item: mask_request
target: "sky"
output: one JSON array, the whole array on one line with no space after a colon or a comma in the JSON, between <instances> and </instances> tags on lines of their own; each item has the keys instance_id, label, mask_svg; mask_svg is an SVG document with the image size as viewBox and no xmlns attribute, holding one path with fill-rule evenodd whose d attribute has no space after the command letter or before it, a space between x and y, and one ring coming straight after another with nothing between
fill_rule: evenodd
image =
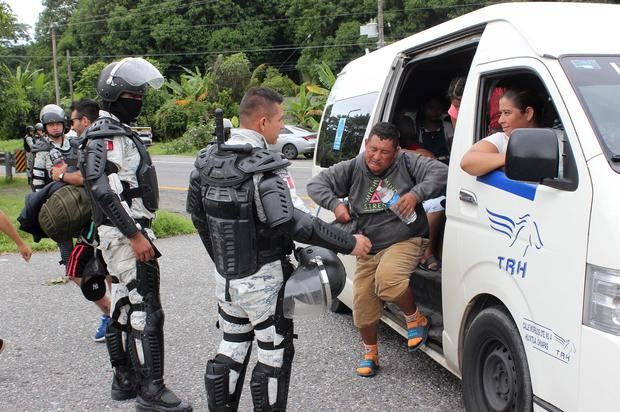
<instances>
[{"instance_id":1,"label":"sky","mask_svg":"<svg viewBox=\"0 0 620 412\"><path fill-rule=\"evenodd\" d=\"M20 23L28 24L30 27L29 31L31 38L34 37L34 27L38 17L39 13L43 10L43 6L40 0L1 0L9 5Z\"/></svg>"}]
</instances>

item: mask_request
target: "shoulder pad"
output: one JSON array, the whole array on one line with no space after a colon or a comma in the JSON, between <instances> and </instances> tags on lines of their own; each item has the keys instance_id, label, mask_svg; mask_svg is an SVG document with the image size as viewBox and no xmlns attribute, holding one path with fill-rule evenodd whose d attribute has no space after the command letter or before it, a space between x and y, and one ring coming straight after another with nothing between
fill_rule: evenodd
<instances>
[{"instance_id":1,"label":"shoulder pad","mask_svg":"<svg viewBox=\"0 0 620 412\"><path fill-rule=\"evenodd\" d=\"M38 139L34 144L32 147L32 151L33 153L50 151L54 146L52 142L46 139Z\"/></svg>"},{"instance_id":2,"label":"shoulder pad","mask_svg":"<svg viewBox=\"0 0 620 412\"><path fill-rule=\"evenodd\" d=\"M202 169L206 165L207 161L208 158L213 155L213 152L215 145L210 145L206 147L202 149L201 149L195 161L194 166L197 169Z\"/></svg>"},{"instance_id":3,"label":"shoulder pad","mask_svg":"<svg viewBox=\"0 0 620 412\"><path fill-rule=\"evenodd\" d=\"M283 158L280 153L272 150L259 148L255 148L252 152L252 154L246 157L238 163L238 168L245 173L259 173L285 168L291 164L287 159Z\"/></svg>"},{"instance_id":4,"label":"shoulder pad","mask_svg":"<svg viewBox=\"0 0 620 412\"><path fill-rule=\"evenodd\" d=\"M85 132L85 138L90 139L94 139L111 138L117 136L122 136L122 135L131 137L132 133L131 129L127 128L120 123L109 117L101 117L94 122Z\"/></svg>"},{"instance_id":5,"label":"shoulder pad","mask_svg":"<svg viewBox=\"0 0 620 412\"><path fill-rule=\"evenodd\" d=\"M195 167L200 171L201 181L207 184L222 187L227 187L234 186L250 178L251 174L246 173L237 167L238 154L231 152L218 152L217 147L213 145L201 151L196 160Z\"/></svg>"},{"instance_id":6,"label":"shoulder pad","mask_svg":"<svg viewBox=\"0 0 620 412\"><path fill-rule=\"evenodd\" d=\"M104 174L107 164L107 147L105 141L101 139L94 140L86 140L85 149L82 160L82 167L85 180L95 180Z\"/></svg>"}]
</instances>

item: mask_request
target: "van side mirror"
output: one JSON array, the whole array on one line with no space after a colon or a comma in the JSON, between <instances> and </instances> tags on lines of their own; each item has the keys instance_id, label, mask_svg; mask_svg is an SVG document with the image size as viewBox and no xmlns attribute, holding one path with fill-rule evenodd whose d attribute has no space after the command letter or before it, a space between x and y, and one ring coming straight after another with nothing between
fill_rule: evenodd
<instances>
[{"instance_id":1,"label":"van side mirror","mask_svg":"<svg viewBox=\"0 0 620 412\"><path fill-rule=\"evenodd\" d=\"M554 179L558 177L559 153L559 148L558 139L555 133L552 129L531 128L515 129L511 134L508 144L506 156L505 173L508 178L515 180L534 182L540 183L545 179Z\"/></svg>"}]
</instances>

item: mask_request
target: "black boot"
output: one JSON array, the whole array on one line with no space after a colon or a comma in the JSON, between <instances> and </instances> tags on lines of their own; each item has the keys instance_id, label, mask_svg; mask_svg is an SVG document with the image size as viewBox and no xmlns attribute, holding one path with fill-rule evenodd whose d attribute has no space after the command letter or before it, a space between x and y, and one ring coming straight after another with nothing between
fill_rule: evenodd
<instances>
[{"instance_id":1,"label":"black boot","mask_svg":"<svg viewBox=\"0 0 620 412\"><path fill-rule=\"evenodd\" d=\"M113 380L111 388L111 399L119 401L135 398L137 395L137 380L135 375L131 368L121 366L116 368L113 376Z\"/></svg>"},{"instance_id":2,"label":"black boot","mask_svg":"<svg viewBox=\"0 0 620 412\"><path fill-rule=\"evenodd\" d=\"M191 405L187 402L182 400L176 396L174 392L169 389L164 385L163 380L156 380L152 381L144 380L142 384L138 395L136 398L136 411L151 411L174 412L191 412L193 409Z\"/></svg>"},{"instance_id":3,"label":"black boot","mask_svg":"<svg viewBox=\"0 0 620 412\"><path fill-rule=\"evenodd\" d=\"M133 341L130 347L130 355L132 362L140 377L140 385L136 399L136 411L189 412L193 410L190 404L180 399L164 385L164 340L163 331L164 315L161 308L154 309L147 304L147 318L145 328L143 332L132 330ZM141 341L140 349L136 344L136 339ZM142 350L142 358L138 354L138 350ZM144 364L140 364L140 357L144 360Z\"/></svg>"}]
</instances>

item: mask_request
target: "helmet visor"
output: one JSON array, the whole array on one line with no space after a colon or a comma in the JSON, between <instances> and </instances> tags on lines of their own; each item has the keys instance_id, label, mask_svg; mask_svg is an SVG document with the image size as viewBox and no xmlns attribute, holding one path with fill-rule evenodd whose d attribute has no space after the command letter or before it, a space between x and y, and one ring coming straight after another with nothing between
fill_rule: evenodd
<instances>
[{"instance_id":1,"label":"helmet visor","mask_svg":"<svg viewBox=\"0 0 620 412\"><path fill-rule=\"evenodd\" d=\"M121 78L130 85L138 87L147 84L156 89L159 89L164 83L164 78L157 68L147 61L141 58L125 58L116 64L116 65L112 70L107 81L109 85L116 78Z\"/></svg>"},{"instance_id":2,"label":"helmet visor","mask_svg":"<svg viewBox=\"0 0 620 412\"><path fill-rule=\"evenodd\" d=\"M306 266L300 266L288 280L285 285L284 298L284 315L288 318L313 317L321 315L331 304L331 294L328 277L320 258L315 260L314 264Z\"/></svg>"}]
</instances>

